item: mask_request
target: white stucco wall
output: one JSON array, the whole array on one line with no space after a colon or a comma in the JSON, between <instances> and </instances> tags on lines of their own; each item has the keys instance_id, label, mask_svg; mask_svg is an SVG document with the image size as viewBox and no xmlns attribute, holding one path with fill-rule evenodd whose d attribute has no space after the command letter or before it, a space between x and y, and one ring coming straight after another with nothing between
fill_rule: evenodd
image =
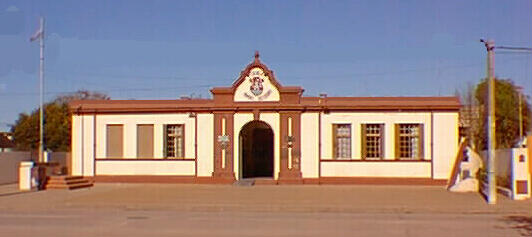
<instances>
[{"instance_id":1,"label":"white stucco wall","mask_svg":"<svg viewBox=\"0 0 532 237\"><path fill-rule=\"evenodd\" d=\"M159 160L155 161L139 160L109 160L107 161L97 161L96 168L97 175L165 175L188 176L194 175L195 160Z\"/></svg>"},{"instance_id":2,"label":"white stucco wall","mask_svg":"<svg viewBox=\"0 0 532 237\"><path fill-rule=\"evenodd\" d=\"M439 112L433 113L434 129L434 136L433 147L434 151L433 166L433 171L434 179L449 179L450 173L452 170L454 161L458 151L458 112ZM430 144L429 142L426 146Z\"/></svg>"},{"instance_id":3,"label":"white stucco wall","mask_svg":"<svg viewBox=\"0 0 532 237\"><path fill-rule=\"evenodd\" d=\"M106 126L109 124L123 124L124 134L123 138L124 142L123 146L124 150L123 154L125 159L132 159L136 158L137 149L136 145L137 139L137 124L154 124L154 158L163 158L164 150L164 124L185 124L185 158L195 158L194 138L195 134L195 121L193 117L189 117L189 113L182 113L180 114L129 114L107 115L97 115L97 158L106 158Z\"/></svg>"},{"instance_id":4,"label":"white stucco wall","mask_svg":"<svg viewBox=\"0 0 532 237\"><path fill-rule=\"evenodd\" d=\"M212 176L212 172L214 171L214 160L213 153L214 142L213 138L214 130L214 118L213 114L197 114L198 124L198 140L198 147L197 166L198 176Z\"/></svg>"},{"instance_id":5,"label":"white stucco wall","mask_svg":"<svg viewBox=\"0 0 532 237\"><path fill-rule=\"evenodd\" d=\"M346 123L351 124L352 140L352 159L361 160L361 124L368 123L380 123L385 125L384 138L384 160L395 160L395 137L395 124L402 123L418 123L424 125L423 141L424 149L424 160L432 160L433 166L431 171L431 162L358 162L321 162L321 176L338 176L409 177L425 177L437 179L447 179L452 168L452 164L458 148L458 112L432 112L432 119L430 112L384 112L380 113L331 113L322 115L322 136L321 140L322 148L322 159L332 159L332 124L339 123Z\"/></svg>"},{"instance_id":6,"label":"white stucco wall","mask_svg":"<svg viewBox=\"0 0 532 237\"><path fill-rule=\"evenodd\" d=\"M404 177L427 178L431 178L431 166L430 162L395 162L389 161L391 162L321 162L321 171L322 177Z\"/></svg>"},{"instance_id":7,"label":"white stucco wall","mask_svg":"<svg viewBox=\"0 0 532 237\"><path fill-rule=\"evenodd\" d=\"M458 148L458 112L434 112L431 119L431 112L420 112L342 113L322 114L321 131L322 159L332 159L332 123L350 123L352 131L352 159L360 159L360 128L362 123L385 123L385 149L384 153L385 159L394 159L394 123L424 123L424 162L321 162L321 176L326 177L431 177L431 172L434 179L447 179ZM72 175L94 176L94 157L106 159L106 125L111 124L124 124L124 161L96 161L96 172L100 175L126 175L133 174L156 175L194 175L195 171L194 161L136 161L136 134L137 124L154 124L154 159L163 159L164 141L163 124L185 124L185 158L196 158L195 149L195 118L189 116L187 112L180 114L108 114L96 115L96 131L93 127L95 115L74 115L72 126ZM320 166L319 159L319 130L318 125L319 113L310 112L301 114L301 170L304 178L317 178ZM197 115L198 125L198 140L197 168L198 176L210 177L213 173L213 114L201 114ZM266 122L274 131L274 178L277 179L280 166L280 117L278 113L260 113L260 120ZM253 119L253 113L236 113L234 117L234 131L232 135L234 144L234 169L236 177L240 177L239 136L241 128ZM96 157L93 153L94 130L96 133ZM435 137L432 144L430 137ZM433 144L433 154L430 149Z\"/></svg>"},{"instance_id":8,"label":"white stucco wall","mask_svg":"<svg viewBox=\"0 0 532 237\"><path fill-rule=\"evenodd\" d=\"M319 127L317 126L319 119L319 113L302 113L301 118L301 158L300 160L301 170L303 178L318 178L319 176L319 135Z\"/></svg>"},{"instance_id":9,"label":"white stucco wall","mask_svg":"<svg viewBox=\"0 0 532 237\"><path fill-rule=\"evenodd\" d=\"M94 146L93 148L94 140L94 132L93 128L94 116L92 115L86 115L80 116L75 114L72 119L72 161L72 172L71 170L72 175L81 176L94 176Z\"/></svg>"},{"instance_id":10,"label":"white stucco wall","mask_svg":"<svg viewBox=\"0 0 532 237\"><path fill-rule=\"evenodd\" d=\"M137 147L137 124L154 124L154 159L162 159L164 152L164 124L184 124L185 128L185 158L195 158L195 123L194 118L189 117L188 113L180 114L118 114L88 115L73 115L72 132L72 175L92 176L95 174L94 167L95 162L93 158L102 159L106 159L106 129L109 124L123 124L123 159L136 159ZM107 161L96 161L96 175L129 174L137 172L144 174L158 175L171 173L168 169L172 167L178 168L171 174L180 175L194 175L195 169L193 161L176 161L185 163L171 163L171 165L163 165L164 163L145 161L138 163L129 163L126 161L117 161L113 162ZM207 147L204 149L210 149L206 138L201 144ZM96 131L96 148L93 147L94 135ZM94 119L96 119L96 129L94 130ZM96 149L96 156L94 156L94 149ZM208 125L205 129L209 130ZM207 170L210 167L205 166Z\"/></svg>"}]
</instances>

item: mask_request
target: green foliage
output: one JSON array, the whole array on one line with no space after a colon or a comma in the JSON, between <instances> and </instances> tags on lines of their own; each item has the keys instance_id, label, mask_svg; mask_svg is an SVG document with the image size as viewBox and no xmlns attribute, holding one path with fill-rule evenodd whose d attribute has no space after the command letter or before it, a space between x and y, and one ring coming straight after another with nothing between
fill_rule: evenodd
<instances>
[{"instance_id":1,"label":"green foliage","mask_svg":"<svg viewBox=\"0 0 532 237\"><path fill-rule=\"evenodd\" d=\"M79 91L69 95L60 96L56 98L51 102L44 105L45 109L44 124L45 133L44 134L45 148L54 151L70 151L71 131L71 117L69 112L68 103L73 100L88 99L110 99L107 95L95 92L83 91ZM39 109L35 109L31 114L21 113L15 123L11 128L11 132L13 132L14 140L17 150L34 150L39 148Z\"/></svg>"},{"instance_id":2,"label":"green foliage","mask_svg":"<svg viewBox=\"0 0 532 237\"><path fill-rule=\"evenodd\" d=\"M510 148L514 146L519 139L519 94L515 85L510 79L495 79L495 105L496 141L496 148ZM483 150L487 148L487 131L486 127L487 123L487 111L482 108L487 108L487 80L484 80L476 86L474 94L477 102L481 109L478 129L475 131L476 143L477 150ZM522 101L523 128L524 134L529 130L530 120L530 105L527 97L523 96Z\"/></svg>"}]
</instances>

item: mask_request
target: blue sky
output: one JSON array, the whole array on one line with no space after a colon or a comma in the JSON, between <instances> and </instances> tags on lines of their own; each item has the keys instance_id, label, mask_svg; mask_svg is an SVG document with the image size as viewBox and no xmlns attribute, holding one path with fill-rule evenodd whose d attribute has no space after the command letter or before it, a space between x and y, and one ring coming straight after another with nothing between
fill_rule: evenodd
<instances>
[{"instance_id":1,"label":"blue sky","mask_svg":"<svg viewBox=\"0 0 532 237\"><path fill-rule=\"evenodd\" d=\"M414 96L451 95L485 76L485 47L479 42L479 38L493 38L498 45L532 47L532 1L519 0L511 1L420 1L203 1L20 1L2 0L0 6L0 131L7 130L21 112L29 112L38 106L38 44L29 42L29 38L38 26L38 16L46 17L46 101L59 95L81 89L93 90L107 93L114 99L172 99L184 95L210 97L210 87L230 85L244 67L252 60L254 51L259 50L263 61L274 71L277 78L283 85L299 85L306 89L305 94L313 97L324 91L332 96ZM529 96L532 91L532 55L519 53L496 53L496 76L510 78L523 87Z\"/></svg>"}]
</instances>

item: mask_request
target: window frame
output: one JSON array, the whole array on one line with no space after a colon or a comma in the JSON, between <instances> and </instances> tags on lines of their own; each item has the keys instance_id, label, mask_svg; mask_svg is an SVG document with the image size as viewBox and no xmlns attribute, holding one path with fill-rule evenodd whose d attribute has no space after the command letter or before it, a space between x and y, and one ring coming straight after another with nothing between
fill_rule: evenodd
<instances>
[{"instance_id":1,"label":"window frame","mask_svg":"<svg viewBox=\"0 0 532 237\"><path fill-rule=\"evenodd\" d=\"M165 124L163 127L164 131L163 132L164 143L163 141L163 158L166 159L185 159L185 130L185 124L173 123L175 124ZM181 143L180 141L181 147L181 153L183 154L175 154L175 156L168 156L168 149L169 151L168 144L169 135L168 132L168 127L171 126L175 126L179 128L180 126L181 130ZM177 139L174 138L174 144L177 144ZM175 137L179 137L176 134ZM176 150L174 147L174 151Z\"/></svg>"},{"instance_id":2,"label":"window frame","mask_svg":"<svg viewBox=\"0 0 532 237\"><path fill-rule=\"evenodd\" d=\"M383 123L365 123L361 124L361 159L364 160L383 160L385 157L385 124ZM367 156L368 152L368 146L367 142L368 138L368 135L372 137L378 137L379 146L379 155L376 157L369 157ZM378 135L374 134L369 134L367 133L367 129L368 125L374 126L375 125L379 126L379 131Z\"/></svg>"},{"instance_id":3,"label":"window frame","mask_svg":"<svg viewBox=\"0 0 532 237\"><path fill-rule=\"evenodd\" d=\"M424 160L424 124L422 123L399 123L395 125L395 158L398 160ZM401 156L401 137L409 137L410 139L415 137L417 136L417 145L418 149L415 156ZM417 135L403 134L401 134L401 126L417 126L418 130Z\"/></svg>"},{"instance_id":4,"label":"window frame","mask_svg":"<svg viewBox=\"0 0 532 237\"><path fill-rule=\"evenodd\" d=\"M334 159L343 160L352 159L352 124L350 123L333 123L332 126L332 138L333 142L332 151L332 158ZM341 156L338 147L339 142L338 141L339 138L348 138L349 140L348 147L349 145L348 153L345 157ZM348 126L349 128L349 135L339 137L337 133L339 125L340 126Z\"/></svg>"}]
</instances>

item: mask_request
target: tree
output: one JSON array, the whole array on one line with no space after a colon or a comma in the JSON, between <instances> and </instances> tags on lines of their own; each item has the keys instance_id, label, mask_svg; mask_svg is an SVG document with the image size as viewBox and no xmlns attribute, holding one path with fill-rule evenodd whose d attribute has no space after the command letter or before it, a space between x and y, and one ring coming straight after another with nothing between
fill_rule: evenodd
<instances>
[{"instance_id":1,"label":"tree","mask_svg":"<svg viewBox=\"0 0 532 237\"><path fill-rule=\"evenodd\" d=\"M513 81L509 79L495 79L495 113L496 135L496 148L509 148L513 147L519 139L519 93ZM487 148L487 131L486 127L487 121L487 113L486 109L487 101L487 91L488 87L487 80L483 80L476 86L474 94L480 109L480 119L477 120L478 125L474 135L476 138L476 146L478 150L483 150ZM530 123L530 111L529 97L523 95L522 100L522 115L523 131L528 131Z\"/></svg>"},{"instance_id":2,"label":"tree","mask_svg":"<svg viewBox=\"0 0 532 237\"><path fill-rule=\"evenodd\" d=\"M70 151L71 117L69 111L68 102L75 100L106 100L111 99L107 95L100 93L81 90L74 93L56 97L52 102L45 104L44 131L45 129L44 140L45 148L54 151ZM39 109L34 109L31 114L21 113L15 123L10 129L13 134L15 145L18 150L34 150L38 148L39 142Z\"/></svg>"}]
</instances>

